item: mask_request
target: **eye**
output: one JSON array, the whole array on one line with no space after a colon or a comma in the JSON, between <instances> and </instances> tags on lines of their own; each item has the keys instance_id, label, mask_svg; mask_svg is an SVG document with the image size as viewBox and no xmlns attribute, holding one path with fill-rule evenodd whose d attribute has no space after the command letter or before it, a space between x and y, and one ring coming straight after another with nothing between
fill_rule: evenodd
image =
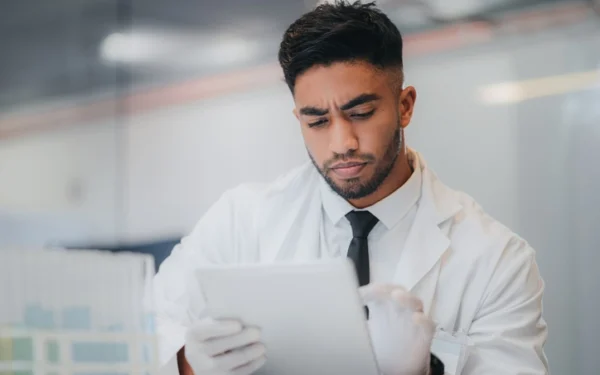
<instances>
[{"instance_id":1,"label":"eye","mask_svg":"<svg viewBox=\"0 0 600 375\"><path fill-rule=\"evenodd\" d=\"M325 124L328 121L325 119L321 119L319 120L314 122L308 123L308 125L310 128L319 127Z\"/></svg>"},{"instance_id":2,"label":"eye","mask_svg":"<svg viewBox=\"0 0 600 375\"><path fill-rule=\"evenodd\" d=\"M363 119L369 118L370 117L374 114L375 110L375 109L372 110L367 112L357 113L352 113L350 116L354 118Z\"/></svg>"}]
</instances>

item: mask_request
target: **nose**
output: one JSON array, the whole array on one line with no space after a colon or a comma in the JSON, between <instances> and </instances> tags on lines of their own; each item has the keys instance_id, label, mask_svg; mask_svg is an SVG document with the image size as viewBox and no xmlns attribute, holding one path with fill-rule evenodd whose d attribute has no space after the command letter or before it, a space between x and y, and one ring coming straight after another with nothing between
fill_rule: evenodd
<instances>
[{"instance_id":1,"label":"nose","mask_svg":"<svg viewBox=\"0 0 600 375\"><path fill-rule=\"evenodd\" d=\"M350 122L343 118L335 118L330 125L330 151L336 154L344 155L352 151L356 151L358 148L358 139L354 130L354 128Z\"/></svg>"}]
</instances>

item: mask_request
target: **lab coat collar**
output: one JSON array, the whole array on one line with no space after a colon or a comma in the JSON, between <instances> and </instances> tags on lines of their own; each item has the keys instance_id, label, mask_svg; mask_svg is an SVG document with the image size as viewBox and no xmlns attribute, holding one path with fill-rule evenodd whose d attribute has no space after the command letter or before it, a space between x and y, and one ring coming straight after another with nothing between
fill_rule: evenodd
<instances>
[{"instance_id":1,"label":"lab coat collar","mask_svg":"<svg viewBox=\"0 0 600 375\"><path fill-rule=\"evenodd\" d=\"M394 277L394 282L401 285L410 290L416 286L418 282L430 272L436 272L436 265L450 245L450 240L440 227L446 221L451 218L462 209L457 192L445 186L429 168L421 154L412 149L408 149L409 158L412 162L417 174L413 173L416 178L409 183L418 182L417 189L420 193L415 194L418 198L416 215L403 248L398 250L401 254ZM332 191L326 183L320 177L321 197L323 207L328 217L335 223L342 219L344 215L353 209L351 205ZM401 210L397 210L399 220L403 215ZM424 305L428 305L428 297L424 297ZM380 202L389 205L386 198ZM436 282L433 282L429 288L434 288ZM430 289L429 294L433 293L433 289ZM397 199L391 196L387 198ZM403 190L398 188L398 192Z\"/></svg>"},{"instance_id":2,"label":"lab coat collar","mask_svg":"<svg viewBox=\"0 0 600 375\"><path fill-rule=\"evenodd\" d=\"M399 260L393 282L411 290L430 272L439 273L439 269L436 265L450 245L450 240L439 226L451 218L462 209L455 191L448 188L439 181L434 173L430 170L420 154L415 151L410 151L419 161L423 177L422 180L421 197L415 218ZM422 296L426 309L433 298L438 274L428 283L428 291L422 291Z\"/></svg>"},{"instance_id":3,"label":"lab coat collar","mask_svg":"<svg viewBox=\"0 0 600 375\"><path fill-rule=\"evenodd\" d=\"M417 160L422 172L421 198L420 205L424 210L428 211L432 218L435 218L436 224L440 224L449 219L462 209L457 192L449 188L440 181L435 173L430 169L421 154L411 149L409 150Z\"/></svg>"},{"instance_id":4,"label":"lab coat collar","mask_svg":"<svg viewBox=\"0 0 600 375\"><path fill-rule=\"evenodd\" d=\"M414 157L414 154L409 154L409 160L414 170L411 176L406 183L387 197L373 205L365 209L372 213L388 229L394 227L409 211L417 202L421 196L422 174L418 159ZM332 190L325 180L321 176L319 186L324 210L329 219L336 225L344 218L346 214L356 209L347 201Z\"/></svg>"},{"instance_id":5,"label":"lab coat collar","mask_svg":"<svg viewBox=\"0 0 600 375\"><path fill-rule=\"evenodd\" d=\"M429 168L419 153L410 149L421 171L421 197L418 202L416 215L403 248L398 249L401 253L396 269L393 282L411 290L428 274L433 274L424 285L418 289L426 311L428 311L434 297L440 266L440 260L450 245L450 240L440 226L462 209L458 193L443 185ZM284 181L283 186L298 185L299 189L294 189L294 199L290 200L288 195L274 194L265 212L281 212L281 207L286 207L291 214L265 217L266 221L257 225L270 229L259 232L264 233L259 240L261 251L261 259L265 261L292 259L299 261L318 258L321 250L327 248L322 231L321 220L327 218L322 214L323 202L321 194L311 194L314 190L304 188L318 183L321 177L312 164L306 164L292 181ZM304 232L301 247L297 236L287 236L293 226L308 226L315 228ZM307 222L307 217L316 219Z\"/></svg>"}]
</instances>

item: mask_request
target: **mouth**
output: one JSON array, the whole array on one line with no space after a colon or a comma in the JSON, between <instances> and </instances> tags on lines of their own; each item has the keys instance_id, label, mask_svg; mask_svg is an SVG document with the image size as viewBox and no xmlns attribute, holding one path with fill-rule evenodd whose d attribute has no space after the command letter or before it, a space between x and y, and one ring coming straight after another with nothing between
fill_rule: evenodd
<instances>
[{"instance_id":1,"label":"mouth","mask_svg":"<svg viewBox=\"0 0 600 375\"><path fill-rule=\"evenodd\" d=\"M368 163L364 162L359 162L350 162L338 163L329 168L334 174L343 179L350 179L358 177L364 168Z\"/></svg>"}]
</instances>

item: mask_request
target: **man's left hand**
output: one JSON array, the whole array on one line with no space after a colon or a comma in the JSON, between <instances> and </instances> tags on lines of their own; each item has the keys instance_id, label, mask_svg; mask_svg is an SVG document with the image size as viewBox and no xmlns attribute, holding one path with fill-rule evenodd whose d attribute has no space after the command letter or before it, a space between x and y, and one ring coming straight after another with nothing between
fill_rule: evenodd
<instances>
[{"instance_id":1,"label":"man's left hand","mask_svg":"<svg viewBox=\"0 0 600 375\"><path fill-rule=\"evenodd\" d=\"M370 284L358 289L365 305L369 308L369 317L368 324L374 350L381 372L385 375L425 375L429 373L430 355L430 349L435 329L435 324L423 311L422 301L400 286L388 284Z\"/></svg>"}]
</instances>

